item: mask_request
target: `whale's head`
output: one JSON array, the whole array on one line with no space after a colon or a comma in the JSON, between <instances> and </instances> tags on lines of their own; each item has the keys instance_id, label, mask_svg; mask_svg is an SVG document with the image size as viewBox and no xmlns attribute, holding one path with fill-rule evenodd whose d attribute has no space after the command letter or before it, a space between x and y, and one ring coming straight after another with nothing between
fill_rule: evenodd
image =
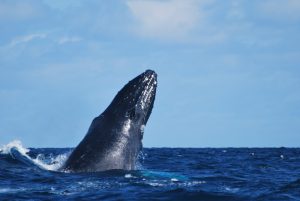
<instances>
[{"instance_id":1,"label":"whale's head","mask_svg":"<svg viewBox=\"0 0 300 201\"><path fill-rule=\"evenodd\" d=\"M81 172L86 171L90 172L95 171L102 171L112 169L123 169L130 170L134 169L138 155L142 147L142 141L144 128L152 111L153 106L156 93L157 81L157 74L151 70L146 70L145 72L139 75L130 81L120 90L106 110L100 115L94 119L85 137L75 149L66 162L63 168L64 170Z\"/></svg>"},{"instance_id":2,"label":"whale's head","mask_svg":"<svg viewBox=\"0 0 300 201\"><path fill-rule=\"evenodd\" d=\"M145 126L152 111L156 93L157 83L157 74L151 70L147 70L130 81L121 89L115 97L110 105L103 114L104 119L105 118L109 117L108 123L113 125L113 132L108 132L113 134L112 140L110 142L111 145L107 152L105 159L107 164L113 164L112 166L121 169L126 169L130 170L135 168L136 160L142 147L142 140Z\"/></svg>"},{"instance_id":3,"label":"whale's head","mask_svg":"<svg viewBox=\"0 0 300 201\"><path fill-rule=\"evenodd\" d=\"M122 119L127 119L132 122L136 126L142 127L142 129L146 124L152 111L153 106L155 98L157 85L157 74L152 70L147 70L127 83L118 93L113 100L111 104L108 108L109 111L113 113L116 118Z\"/></svg>"}]
</instances>

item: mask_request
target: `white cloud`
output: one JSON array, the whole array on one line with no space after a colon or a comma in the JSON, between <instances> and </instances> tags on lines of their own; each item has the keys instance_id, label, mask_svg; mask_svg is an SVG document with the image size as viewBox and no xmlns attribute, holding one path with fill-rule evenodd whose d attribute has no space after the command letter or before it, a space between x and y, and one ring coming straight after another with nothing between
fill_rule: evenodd
<instances>
[{"instance_id":1,"label":"white cloud","mask_svg":"<svg viewBox=\"0 0 300 201\"><path fill-rule=\"evenodd\" d=\"M206 0L202 1L194 0L155 0L151 1L147 0L129 0L127 4L131 12L138 22L137 31L141 35L149 37L167 39L181 39L185 37L198 26L200 21L204 18L204 13L201 6L211 1Z\"/></svg>"},{"instance_id":2,"label":"white cloud","mask_svg":"<svg viewBox=\"0 0 300 201\"><path fill-rule=\"evenodd\" d=\"M13 47L17 45L22 43L26 43L31 41L35 39L43 39L47 37L47 35L45 34L30 34L25 36L24 36L13 39L9 45L11 47Z\"/></svg>"},{"instance_id":3,"label":"white cloud","mask_svg":"<svg viewBox=\"0 0 300 201\"><path fill-rule=\"evenodd\" d=\"M59 42L57 43L61 45L67 43L71 43L78 42L82 40L80 37L73 36L71 37L66 37L68 36L60 38L57 42Z\"/></svg>"},{"instance_id":4,"label":"white cloud","mask_svg":"<svg viewBox=\"0 0 300 201\"><path fill-rule=\"evenodd\" d=\"M298 20L300 19L300 1L298 0L266 0L268 1L263 1L260 3L260 7L263 12L269 16L281 19Z\"/></svg>"}]
</instances>

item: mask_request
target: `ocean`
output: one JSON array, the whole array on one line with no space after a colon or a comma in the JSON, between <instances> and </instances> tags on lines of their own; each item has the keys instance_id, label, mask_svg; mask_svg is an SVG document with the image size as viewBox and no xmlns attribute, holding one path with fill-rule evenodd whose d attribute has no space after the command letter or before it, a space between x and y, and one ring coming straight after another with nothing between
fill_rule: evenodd
<instances>
[{"instance_id":1,"label":"ocean","mask_svg":"<svg viewBox=\"0 0 300 201\"><path fill-rule=\"evenodd\" d=\"M144 148L140 155L136 170L132 171L115 170L93 173L70 173L57 171L71 152L73 148L25 148L17 140L2 147L0 151L0 200L120 200L172 200L223 201L251 201L279 201L300 200L300 148Z\"/></svg>"}]
</instances>

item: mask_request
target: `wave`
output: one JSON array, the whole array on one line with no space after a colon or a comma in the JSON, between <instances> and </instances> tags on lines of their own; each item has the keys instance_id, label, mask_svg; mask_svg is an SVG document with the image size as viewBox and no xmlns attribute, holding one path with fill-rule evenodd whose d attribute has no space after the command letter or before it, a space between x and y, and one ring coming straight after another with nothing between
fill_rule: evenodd
<instances>
[{"instance_id":1,"label":"wave","mask_svg":"<svg viewBox=\"0 0 300 201\"><path fill-rule=\"evenodd\" d=\"M47 158L46 156L42 154L38 154L35 158L30 156L30 149L27 148L23 146L21 141L17 140L15 140L5 145L3 145L0 149L0 154L5 155L9 155L13 158L25 164L32 166L37 166L37 167L45 170L54 171L58 171L59 169L64 163L68 157L70 153L58 154L60 155L55 156L51 156Z\"/></svg>"}]
</instances>

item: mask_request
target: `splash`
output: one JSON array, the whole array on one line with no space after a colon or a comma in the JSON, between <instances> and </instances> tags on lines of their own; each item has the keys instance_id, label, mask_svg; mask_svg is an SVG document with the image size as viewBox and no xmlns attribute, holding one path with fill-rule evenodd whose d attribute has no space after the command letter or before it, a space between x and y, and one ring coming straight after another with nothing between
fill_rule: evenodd
<instances>
[{"instance_id":1,"label":"splash","mask_svg":"<svg viewBox=\"0 0 300 201\"><path fill-rule=\"evenodd\" d=\"M0 149L0 154L8 154L12 156L15 159L24 163L28 165L33 165L45 170L54 171L58 171L59 168L63 165L67 158L70 153L60 154L62 155L52 156L51 158L47 158L42 154L38 154L36 158L31 158L28 154L30 151L30 149L26 148L22 145L22 142L18 140L14 140L6 145L3 145Z\"/></svg>"},{"instance_id":2,"label":"splash","mask_svg":"<svg viewBox=\"0 0 300 201\"><path fill-rule=\"evenodd\" d=\"M39 154L37 157L37 158L31 160L35 163L34 164L43 169L53 171L58 171L62 166L67 159L69 154L62 154L55 157L50 158L50 163L46 163L45 160L45 159L43 154Z\"/></svg>"},{"instance_id":3,"label":"splash","mask_svg":"<svg viewBox=\"0 0 300 201\"><path fill-rule=\"evenodd\" d=\"M30 150L26 148L24 148L21 142L22 141L16 140L15 140L11 142L6 145L3 145L0 149L0 153L3 154L11 154L11 151L13 148L18 150L22 155L27 155L27 154Z\"/></svg>"}]
</instances>

